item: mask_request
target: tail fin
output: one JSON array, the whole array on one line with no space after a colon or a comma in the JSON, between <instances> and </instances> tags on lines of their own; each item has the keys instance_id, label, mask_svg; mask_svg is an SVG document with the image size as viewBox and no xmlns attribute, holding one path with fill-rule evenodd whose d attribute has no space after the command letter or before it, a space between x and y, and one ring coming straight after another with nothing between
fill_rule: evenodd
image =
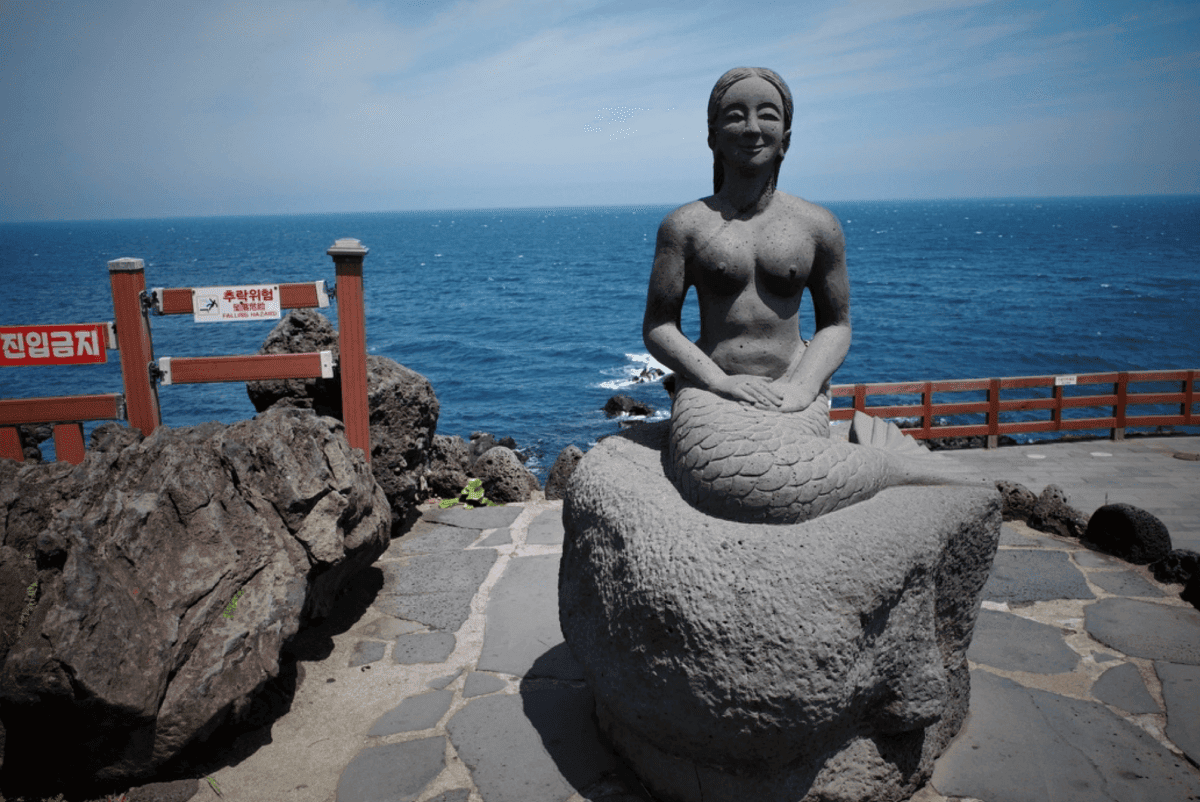
<instances>
[{"instance_id":1,"label":"tail fin","mask_svg":"<svg viewBox=\"0 0 1200 802\"><path fill-rule=\"evenodd\" d=\"M929 449L910 436L903 433L896 424L855 411L849 435L850 442L882 450L889 456L889 484L897 485L902 484L931 485L943 484L968 485L989 484L988 480L948 457L930 452Z\"/></svg>"}]
</instances>

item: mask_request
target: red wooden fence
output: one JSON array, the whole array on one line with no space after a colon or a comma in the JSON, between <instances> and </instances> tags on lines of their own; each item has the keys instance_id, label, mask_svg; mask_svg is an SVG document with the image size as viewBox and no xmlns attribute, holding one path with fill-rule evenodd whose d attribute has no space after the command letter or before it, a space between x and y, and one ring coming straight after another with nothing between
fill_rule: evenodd
<instances>
[{"instance_id":1,"label":"red wooden fence","mask_svg":"<svg viewBox=\"0 0 1200 802\"><path fill-rule=\"evenodd\" d=\"M986 436L988 447L996 447L999 435L1008 434L1109 428L1112 440L1123 440L1126 427L1200 425L1200 415L1193 408L1200 400L1195 386L1199 370L1171 370L912 382L836 385L831 388L832 398L852 397L851 406L834 406L830 417L834 420L850 420L857 409L877 417L919 417L920 426L902 429L916 438ZM866 398L873 395L920 395L920 403L867 406ZM1130 392L1129 385L1152 382L1180 382L1179 392ZM1130 415L1130 406L1179 404L1179 414ZM983 423L934 426L934 417L965 414L983 415ZM935 393L943 394L970 391L986 391L986 401L934 401ZM1003 420L1002 414L1043 409L1050 415L1047 419L1019 421ZM1028 390L1032 388L1051 388L1049 397L1002 397L1005 391ZM1101 408L1109 414L1077 418L1063 416L1063 410L1074 408ZM1065 386L1105 385L1105 391L1091 394L1065 393Z\"/></svg>"},{"instance_id":2,"label":"red wooden fence","mask_svg":"<svg viewBox=\"0 0 1200 802\"><path fill-rule=\"evenodd\" d=\"M124 418L148 436L161 422L158 389L154 377L165 372L164 384L331 377L333 368L330 353L171 358L165 357L155 366L149 319L149 308L156 306L160 314L191 314L193 288L160 289L147 294L143 260L126 258L108 262L114 309L117 347L120 352L125 395L111 394L0 400L0 457L23 460L16 424L53 422L57 458L77 464L83 460L84 448L81 421ZM340 239L326 252L334 259L337 285L343 415L348 441L370 460L370 448L362 269L367 249L356 239ZM281 309L328 306L323 282L279 285ZM39 332L36 341L40 353L43 335Z\"/></svg>"}]
</instances>

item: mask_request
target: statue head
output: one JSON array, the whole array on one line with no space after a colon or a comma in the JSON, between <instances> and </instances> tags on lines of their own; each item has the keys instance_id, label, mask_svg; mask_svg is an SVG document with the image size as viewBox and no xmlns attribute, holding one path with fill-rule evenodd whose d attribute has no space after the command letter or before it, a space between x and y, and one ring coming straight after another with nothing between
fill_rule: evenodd
<instances>
[{"instance_id":1,"label":"statue head","mask_svg":"<svg viewBox=\"0 0 1200 802\"><path fill-rule=\"evenodd\" d=\"M728 71L718 79L710 95L708 106L708 143L714 154L714 194L719 191L723 182L724 170L720 157L714 145L714 135L721 104L726 94L733 85L742 80L753 77L761 78L771 84L779 93L783 108L784 136L780 153L777 158L772 181L772 187L777 179L784 154L790 143L790 135L794 104L789 88L780 75L770 69L753 67L737 67Z\"/></svg>"}]
</instances>

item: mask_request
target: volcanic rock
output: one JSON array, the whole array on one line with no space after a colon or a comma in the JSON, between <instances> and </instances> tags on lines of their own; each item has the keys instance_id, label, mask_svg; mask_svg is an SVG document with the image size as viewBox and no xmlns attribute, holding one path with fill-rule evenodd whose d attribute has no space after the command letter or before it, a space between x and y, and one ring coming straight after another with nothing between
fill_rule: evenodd
<instances>
[{"instance_id":1,"label":"volcanic rock","mask_svg":"<svg viewBox=\"0 0 1200 802\"><path fill-rule=\"evenodd\" d=\"M1087 518L1070 504L1064 491L1056 485L1047 485L1039 497L1028 520L1028 525L1034 529L1068 538L1079 539L1083 536L1087 528Z\"/></svg>"},{"instance_id":2,"label":"volcanic rock","mask_svg":"<svg viewBox=\"0 0 1200 802\"><path fill-rule=\"evenodd\" d=\"M1128 504L1119 503L1102 506L1094 512L1088 522L1085 533L1085 540L1098 549L1135 564L1147 564L1166 558L1171 552L1171 538L1165 525L1153 514Z\"/></svg>"},{"instance_id":3,"label":"volcanic rock","mask_svg":"<svg viewBox=\"0 0 1200 802\"><path fill-rule=\"evenodd\" d=\"M387 495L396 521L403 521L410 510L430 495L428 481L430 452L440 410L439 402L426 378L386 357L367 354L368 394L372 472ZM330 379L296 379L247 382L247 393L258 412L273 406L306 408L342 420L342 412L338 337L329 319L311 309L291 310L273 329L260 349L261 354L332 351L335 359L334 377Z\"/></svg>"},{"instance_id":4,"label":"volcanic rock","mask_svg":"<svg viewBox=\"0 0 1200 802\"><path fill-rule=\"evenodd\" d=\"M567 483L584 455L580 449L573 445L569 445L561 451L551 469L545 488L545 495L548 500L556 500L564 498Z\"/></svg>"},{"instance_id":5,"label":"volcanic rock","mask_svg":"<svg viewBox=\"0 0 1200 802\"><path fill-rule=\"evenodd\" d=\"M655 412L650 406L625 395L617 395L611 397L606 403L603 409L607 417L614 417L619 415L650 416Z\"/></svg>"},{"instance_id":6,"label":"volcanic rock","mask_svg":"<svg viewBox=\"0 0 1200 802\"><path fill-rule=\"evenodd\" d=\"M526 469L512 449L502 446L494 446L475 461L472 472L475 477L481 479L486 498L497 503L508 503L526 501L530 499L533 491L540 489L539 483L534 475Z\"/></svg>"},{"instance_id":7,"label":"volcanic rock","mask_svg":"<svg viewBox=\"0 0 1200 802\"><path fill-rule=\"evenodd\" d=\"M1027 522L1033 512L1038 500L1037 496L1031 491L1020 483L1001 480L996 482L996 486L1001 491L1003 520L1008 521L1017 520L1023 522Z\"/></svg>"},{"instance_id":8,"label":"volcanic rock","mask_svg":"<svg viewBox=\"0 0 1200 802\"><path fill-rule=\"evenodd\" d=\"M430 464L428 482L430 493L440 498L454 498L461 492L469 480L470 457L467 443L459 436L435 435L430 453Z\"/></svg>"},{"instance_id":9,"label":"volcanic rock","mask_svg":"<svg viewBox=\"0 0 1200 802\"><path fill-rule=\"evenodd\" d=\"M56 762L55 780L72 784L146 778L188 746L205 740L224 723L241 721L254 707L256 694L280 671L280 650L305 622L323 618L354 573L371 564L387 546L391 521L388 501L363 460L349 448L340 423L305 410L274 408L253 419L228 426L215 423L177 429L160 427L147 439L125 426L100 427L82 465L0 466L0 548L17 554L16 577L23 584L34 574L37 582L32 614L0 665L0 717L6 730L9 774L24 767L45 775L45 755L70 756Z\"/></svg>"}]
</instances>

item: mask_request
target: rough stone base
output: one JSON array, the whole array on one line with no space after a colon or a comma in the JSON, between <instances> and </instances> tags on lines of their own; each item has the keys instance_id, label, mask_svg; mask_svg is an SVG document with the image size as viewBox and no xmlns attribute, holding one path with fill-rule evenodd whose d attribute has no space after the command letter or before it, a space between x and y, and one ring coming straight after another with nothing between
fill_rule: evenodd
<instances>
[{"instance_id":1,"label":"rough stone base","mask_svg":"<svg viewBox=\"0 0 1200 802\"><path fill-rule=\"evenodd\" d=\"M929 778L934 760L961 726L970 698L965 654L1000 534L1000 497L994 489L965 487L895 487L850 508L798 525L742 524L712 518L686 504L663 471L664 422L607 439L584 458L571 481L563 507L566 536L560 573L560 619L564 635L595 696L599 726L650 791L665 802L733 800L852 802L907 799Z\"/></svg>"}]
</instances>

